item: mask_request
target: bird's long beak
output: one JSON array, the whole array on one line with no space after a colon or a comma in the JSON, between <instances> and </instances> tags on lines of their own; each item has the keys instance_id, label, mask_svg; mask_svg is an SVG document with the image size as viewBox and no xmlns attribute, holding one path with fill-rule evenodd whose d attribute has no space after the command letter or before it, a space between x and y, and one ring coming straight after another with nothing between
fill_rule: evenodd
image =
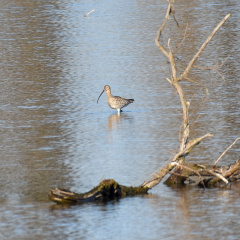
<instances>
[{"instance_id":1,"label":"bird's long beak","mask_svg":"<svg viewBox=\"0 0 240 240\"><path fill-rule=\"evenodd\" d=\"M106 90L103 90L101 94L99 96L97 102L98 104L98 101L101 96L104 92Z\"/></svg>"}]
</instances>

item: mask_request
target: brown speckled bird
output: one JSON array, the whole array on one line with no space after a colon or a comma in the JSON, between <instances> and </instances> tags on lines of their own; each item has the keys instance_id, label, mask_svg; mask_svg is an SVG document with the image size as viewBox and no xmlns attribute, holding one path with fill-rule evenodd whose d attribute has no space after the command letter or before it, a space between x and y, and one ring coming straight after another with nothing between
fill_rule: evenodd
<instances>
[{"instance_id":1,"label":"brown speckled bird","mask_svg":"<svg viewBox=\"0 0 240 240\"><path fill-rule=\"evenodd\" d=\"M125 107L129 104L134 102L134 99L127 99L117 96L113 96L111 93L111 89L109 85L105 85L103 90L99 97L98 96L97 104L98 102L98 101L102 94L106 91L108 102L109 106L114 109L117 109L118 113L120 113L121 109Z\"/></svg>"}]
</instances>

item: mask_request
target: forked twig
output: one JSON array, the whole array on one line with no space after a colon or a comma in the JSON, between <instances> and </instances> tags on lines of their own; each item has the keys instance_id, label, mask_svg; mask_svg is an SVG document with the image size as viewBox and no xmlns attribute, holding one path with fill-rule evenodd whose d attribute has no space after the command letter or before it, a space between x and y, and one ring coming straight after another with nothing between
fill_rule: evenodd
<instances>
[{"instance_id":1,"label":"forked twig","mask_svg":"<svg viewBox=\"0 0 240 240\"><path fill-rule=\"evenodd\" d=\"M193 68L204 70L213 70L217 72L221 78L225 81L224 76L220 73L219 68L221 68L225 63L228 59L230 57L227 57L223 62L217 65L210 67L204 67L193 65ZM186 80L188 80L186 76L185 79Z\"/></svg>"}]
</instances>

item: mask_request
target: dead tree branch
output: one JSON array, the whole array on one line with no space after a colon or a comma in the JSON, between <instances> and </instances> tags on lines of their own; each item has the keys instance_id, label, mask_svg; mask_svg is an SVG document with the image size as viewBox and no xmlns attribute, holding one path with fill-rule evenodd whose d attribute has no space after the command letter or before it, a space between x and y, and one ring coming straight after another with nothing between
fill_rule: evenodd
<instances>
[{"instance_id":1,"label":"dead tree branch","mask_svg":"<svg viewBox=\"0 0 240 240\"><path fill-rule=\"evenodd\" d=\"M212 38L219 29L231 15L232 14L227 14L229 15L226 15L223 19L213 31L207 39L203 44L199 50L189 63L187 67L183 73L179 78L178 80L181 80L186 77L189 72L191 69L193 65L197 59L203 51Z\"/></svg>"},{"instance_id":2,"label":"dead tree branch","mask_svg":"<svg viewBox=\"0 0 240 240\"><path fill-rule=\"evenodd\" d=\"M183 74L178 77L177 76L176 66L174 56L171 49L170 44L170 38L168 41L168 52L166 49L161 43L160 40L162 32L169 18L169 14L174 11L171 1L169 1L168 10L167 8L165 19L163 23L159 29L158 28L156 39L155 37L155 42L158 47L167 58L170 62L172 71L171 80L167 79L176 89L179 95L182 107L183 113L183 131L181 135L179 151L174 157L171 162L164 167L148 181L145 182L141 185L145 187L151 188L159 183L164 176L176 166L175 162L182 163L188 154L203 138L208 137L213 135L208 134L196 140L190 141L188 144L189 133L190 135L189 122L189 110L190 104L187 100L181 85L179 83L180 80L187 76L194 63L200 55L209 42L217 31L230 16L229 13L218 25L207 39L193 58L188 65ZM197 140L201 139L200 141Z\"/></svg>"},{"instance_id":3,"label":"dead tree branch","mask_svg":"<svg viewBox=\"0 0 240 240\"><path fill-rule=\"evenodd\" d=\"M240 141L240 137L238 138L226 149L216 161L213 166L214 168L216 165L220 160L226 153L231 147L232 149L233 144L234 146L235 144L239 139Z\"/></svg>"},{"instance_id":4,"label":"dead tree branch","mask_svg":"<svg viewBox=\"0 0 240 240\"><path fill-rule=\"evenodd\" d=\"M197 145L204 139L208 137L212 137L214 135L208 134L207 134L203 136L195 139L189 142L184 150L181 151L174 156L170 163L169 163L163 167L149 180L141 184L142 187L152 188L158 184L163 178L166 174L167 174L176 166L176 162L180 159L187 156L192 149Z\"/></svg>"}]
</instances>

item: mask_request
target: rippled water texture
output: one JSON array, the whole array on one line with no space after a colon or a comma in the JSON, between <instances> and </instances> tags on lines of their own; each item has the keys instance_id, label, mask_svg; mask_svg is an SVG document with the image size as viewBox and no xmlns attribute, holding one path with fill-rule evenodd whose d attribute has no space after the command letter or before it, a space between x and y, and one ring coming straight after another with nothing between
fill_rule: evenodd
<instances>
[{"instance_id":1,"label":"rippled water texture","mask_svg":"<svg viewBox=\"0 0 240 240\"><path fill-rule=\"evenodd\" d=\"M11 1L1 0L0 5L0 46L1 52L0 71L1 75L0 88L0 192L0 239L212 239L239 239L240 206L239 185L233 186L231 190L212 189L204 191L197 189L172 189L161 184L153 189L148 196L129 198L103 205L94 204L61 208L48 201L47 194L51 188L62 187L78 192L85 192L106 178L113 178L121 184L130 185L139 185L171 157L179 146L179 128L182 122L180 102L176 92L166 79L170 77L170 65L155 45L154 40L158 28L163 21L167 7L167 1L117 1L75 0L65 1L35 0ZM201 84L182 82L187 97L190 102L190 130L191 139L211 132L215 138L204 140L186 160L202 164L213 163L221 154L240 134L240 111L239 55L240 9L238 0L224 1L205 0L181 1L175 3L176 16L180 28L171 17L161 39L166 44L171 37L171 46L177 58L177 71L181 72L214 28L226 14L232 13L231 17L217 33L195 64L202 67L216 66L225 61L223 66L213 71L196 69L188 76ZM95 103L105 84L111 85L113 94L128 98L134 98L135 102L129 105L119 117L107 104L106 93ZM219 164L230 164L239 158L239 142L223 158ZM95 9L87 18L83 14Z\"/></svg>"}]
</instances>

